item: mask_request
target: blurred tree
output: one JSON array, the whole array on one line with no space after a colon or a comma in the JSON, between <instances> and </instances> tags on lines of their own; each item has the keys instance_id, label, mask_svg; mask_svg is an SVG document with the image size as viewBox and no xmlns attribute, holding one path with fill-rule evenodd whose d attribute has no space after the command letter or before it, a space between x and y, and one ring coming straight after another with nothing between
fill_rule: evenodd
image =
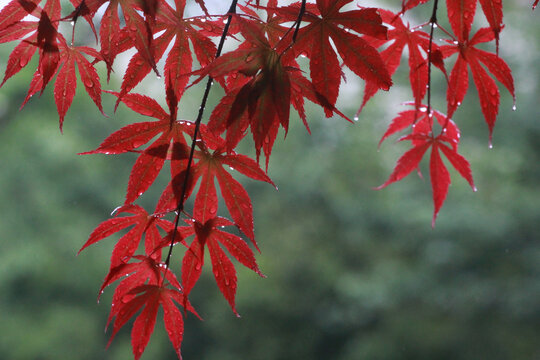
<instances>
[{"instance_id":1,"label":"blurred tree","mask_svg":"<svg viewBox=\"0 0 540 360\"><path fill-rule=\"evenodd\" d=\"M278 145L269 170L280 190L278 195L260 184L246 183L254 202L257 232L263 255L257 260L268 278L262 281L247 271L240 271L237 307L243 318L236 320L214 288L208 271L192 296L206 322L190 318L183 349L185 359L393 359L534 359L539 357L540 289L539 202L540 148L537 140L540 133L537 105L540 99L538 65L540 23L517 4L508 4L501 50L515 71L518 87L518 111L501 114L492 151L486 151L485 128L477 121L464 122L463 152L470 154L479 191L472 199L463 182L457 182L435 230L427 227L429 192L421 181L412 177L399 186L380 192L371 191L389 171L398 152L376 153L377 140L385 126L362 119L351 132L348 125L336 125L333 120L312 124L312 137L303 133L297 125L292 125L287 141ZM46 93L32 106L15 116L31 74L7 85L0 95L0 143L1 159L0 248L0 353L7 359L130 359L129 338L127 331L105 352L103 327L108 307L92 305L113 244L105 242L75 259L74 255L94 225L119 204L133 158L116 160L74 155L94 146L127 115L121 110L110 119L102 119L88 98L75 98L78 109L60 137L58 133L52 95ZM176 359L163 331L156 333L142 359ZM365 109L364 119L387 119L386 98L400 95L398 87ZM483 116L477 107L464 105L459 116L476 120ZM102 301L108 304L111 293L106 293ZM114 99L107 98L110 109Z\"/></svg>"}]
</instances>

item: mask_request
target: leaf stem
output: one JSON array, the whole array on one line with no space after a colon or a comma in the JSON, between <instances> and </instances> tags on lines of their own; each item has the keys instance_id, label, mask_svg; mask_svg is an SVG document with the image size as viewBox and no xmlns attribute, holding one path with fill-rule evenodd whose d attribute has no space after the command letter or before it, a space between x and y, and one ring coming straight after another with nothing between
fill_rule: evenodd
<instances>
[{"instance_id":1,"label":"leaf stem","mask_svg":"<svg viewBox=\"0 0 540 360\"><path fill-rule=\"evenodd\" d=\"M195 128L191 145L191 148L182 188L181 196L178 200L178 204L176 210L173 233L171 237L171 241L169 246L169 250L165 262L165 267L168 269L176 235L179 225L180 215L184 210L185 195L187 190L197 140L200 130L200 126L206 105L213 82L213 78L209 76L199 109L198 115L195 124ZM232 20L233 16L236 12L237 0L232 0L230 7L227 13L228 14L227 21L222 33L215 56L215 60L221 55L226 37L228 33Z\"/></svg>"},{"instance_id":2,"label":"leaf stem","mask_svg":"<svg viewBox=\"0 0 540 360\"><path fill-rule=\"evenodd\" d=\"M434 4L432 14L430 20L430 31L428 53L428 82L427 87L428 85L427 92L427 113L428 119L432 120L431 111L431 97L432 63L432 54L434 31L435 27L437 23L437 16L438 0L434 0Z\"/></svg>"}]
</instances>

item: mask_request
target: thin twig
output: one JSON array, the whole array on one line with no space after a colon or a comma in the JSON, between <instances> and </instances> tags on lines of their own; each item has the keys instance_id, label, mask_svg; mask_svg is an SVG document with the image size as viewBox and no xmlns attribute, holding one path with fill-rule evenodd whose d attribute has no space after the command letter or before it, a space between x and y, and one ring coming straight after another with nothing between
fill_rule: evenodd
<instances>
[{"instance_id":1,"label":"thin twig","mask_svg":"<svg viewBox=\"0 0 540 360\"><path fill-rule=\"evenodd\" d=\"M430 29L429 45L428 52L428 82L427 87L428 85L427 92L427 113L428 119L432 119L431 112L431 86L432 54L433 42L434 30L437 23L437 16L438 0L434 0L434 5L432 14L430 20L430 24L431 28Z\"/></svg>"}]
</instances>

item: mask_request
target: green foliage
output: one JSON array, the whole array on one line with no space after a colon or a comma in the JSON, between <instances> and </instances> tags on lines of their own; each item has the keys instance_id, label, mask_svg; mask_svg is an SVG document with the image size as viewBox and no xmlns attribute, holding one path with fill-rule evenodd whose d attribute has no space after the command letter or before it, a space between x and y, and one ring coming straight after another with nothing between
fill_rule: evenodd
<instances>
[{"instance_id":1,"label":"green foliage","mask_svg":"<svg viewBox=\"0 0 540 360\"><path fill-rule=\"evenodd\" d=\"M191 293L205 322L189 317L183 348L185 359L336 359L341 360L374 359L530 360L538 357L540 302L539 190L540 160L538 109L540 79L537 70L539 49L537 14L519 14L509 11L506 22L510 25L501 39L517 78L518 112L502 111L494 137L494 148L488 152L483 128L477 120L464 124L463 152L469 153L479 191L472 198L465 182L456 182L434 230L426 226L431 210L424 207L431 197L426 185L414 176L381 193L371 190L389 172L398 153L376 152L377 141L387 122L384 96L365 109L364 118L381 119L381 123L366 122L338 126L331 120L312 124L312 137L300 129L299 121L292 121L287 141L277 145L269 170L280 194L263 184L245 182L253 200L258 239L263 255L257 261L268 278L263 280L248 270L240 270L237 306L242 318L237 321L215 290L209 270L203 273L202 284ZM129 333L119 333L117 342L106 351L103 327L111 294L105 294L101 305L93 306L113 244L105 242L74 258L92 228L120 203L133 158L128 155L119 160L74 155L91 148L122 121L122 112L104 120L89 99L79 98L62 136L58 133L52 95L48 93L15 117L19 103L24 99L26 78L20 83L7 84L1 94L0 137L1 166L0 241L0 355L9 360L130 359ZM142 359L176 359L164 332L157 331ZM459 110L466 119L482 118L480 110L473 106ZM526 40L526 46L511 43L515 31Z\"/></svg>"}]
</instances>

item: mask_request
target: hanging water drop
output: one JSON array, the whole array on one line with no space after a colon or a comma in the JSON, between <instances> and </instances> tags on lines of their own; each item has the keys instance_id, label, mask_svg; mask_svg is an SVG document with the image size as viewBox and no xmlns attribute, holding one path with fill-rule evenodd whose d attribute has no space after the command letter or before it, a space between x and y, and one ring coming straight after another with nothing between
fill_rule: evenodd
<instances>
[{"instance_id":1,"label":"hanging water drop","mask_svg":"<svg viewBox=\"0 0 540 360\"><path fill-rule=\"evenodd\" d=\"M359 119L358 115L355 115L353 119L355 122L359 120Z\"/></svg>"}]
</instances>

